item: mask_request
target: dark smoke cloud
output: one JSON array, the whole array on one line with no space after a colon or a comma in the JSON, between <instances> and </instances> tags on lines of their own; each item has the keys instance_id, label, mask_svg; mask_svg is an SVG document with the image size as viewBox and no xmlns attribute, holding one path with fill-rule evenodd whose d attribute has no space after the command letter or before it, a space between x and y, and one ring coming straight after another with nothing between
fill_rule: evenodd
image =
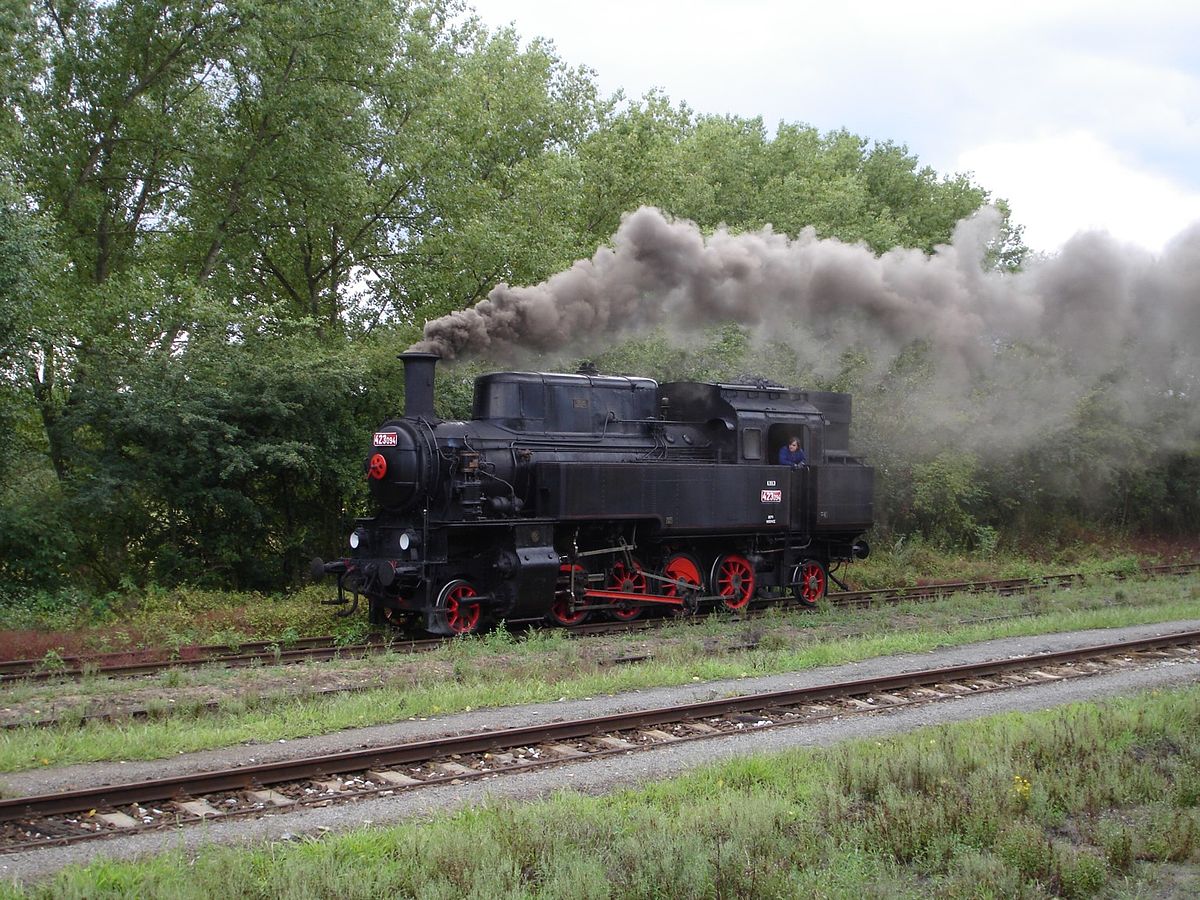
<instances>
[{"instance_id":1,"label":"dark smoke cloud","mask_svg":"<svg viewBox=\"0 0 1200 900\"><path fill-rule=\"evenodd\" d=\"M810 229L793 240L770 230L734 235L721 230L707 239L691 223L670 221L657 209L643 208L627 216L608 248L533 287L498 286L476 307L448 315L425 325L424 340L413 347L451 358L466 355L504 356L516 349L547 351L614 340L634 329L658 324L699 326L729 320L752 326L771 322L855 317L902 342L918 337L933 337L943 346L965 351L983 323L977 295L985 283L978 262L995 226L996 215L989 210L960 225L953 243L930 256L914 250L897 250L876 258L866 247L816 238Z\"/></svg>"},{"instance_id":2,"label":"dark smoke cloud","mask_svg":"<svg viewBox=\"0 0 1200 900\"><path fill-rule=\"evenodd\" d=\"M1178 438L1193 441L1199 422L1197 350L1200 345L1200 223L1181 234L1157 256L1098 232L1078 235L1053 256L1033 262L1016 275L983 268L987 245L997 236L999 213L987 207L957 225L951 242L930 254L902 248L877 255L864 246L817 238L809 229L793 240L770 229L735 235L721 229L707 238L690 222L672 221L654 208L643 208L626 216L610 245L534 287L499 285L477 306L429 322L414 349L436 352L448 359L474 355L503 361L520 352L598 351L630 333L657 325L675 331L731 321L829 360L850 347L867 348L880 373L908 346L921 341L933 349L940 389L931 408L946 407L943 394L967 397L985 383L991 393L972 402L994 405L1008 440L1024 439L1023 422L1065 418L1098 377L1129 393L1128 421L1137 421L1139 398L1149 395L1182 398ZM996 437L979 431L975 439L991 444Z\"/></svg>"}]
</instances>

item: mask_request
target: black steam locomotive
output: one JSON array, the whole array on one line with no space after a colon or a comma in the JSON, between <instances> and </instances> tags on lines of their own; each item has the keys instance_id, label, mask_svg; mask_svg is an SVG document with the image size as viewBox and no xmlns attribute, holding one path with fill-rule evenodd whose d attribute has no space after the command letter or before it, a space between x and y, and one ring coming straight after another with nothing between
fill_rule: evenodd
<instances>
[{"instance_id":1,"label":"black steam locomotive","mask_svg":"<svg viewBox=\"0 0 1200 900\"><path fill-rule=\"evenodd\" d=\"M367 597L373 624L414 619L434 634L465 634L493 621L550 620L569 627L596 613L629 620L654 607L684 613L712 604L739 611L757 597L779 597L788 589L799 602L814 605L827 590L830 565L868 554L862 535L873 523L873 469L849 454L850 395L754 385L678 382L659 385L651 379L580 374L493 373L476 379L472 420L443 422L433 412L435 354L404 353L407 412L375 430L365 469L378 514L356 522L348 557L328 563L314 560L314 573L338 576L338 603ZM777 464L779 449L798 436L809 464L794 468Z\"/></svg>"}]
</instances>

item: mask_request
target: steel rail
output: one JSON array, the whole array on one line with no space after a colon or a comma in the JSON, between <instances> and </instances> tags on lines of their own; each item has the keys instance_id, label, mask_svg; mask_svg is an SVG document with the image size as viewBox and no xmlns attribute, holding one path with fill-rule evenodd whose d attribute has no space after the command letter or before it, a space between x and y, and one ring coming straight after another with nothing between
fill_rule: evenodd
<instances>
[{"instance_id":1,"label":"steel rail","mask_svg":"<svg viewBox=\"0 0 1200 900\"><path fill-rule=\"evenodd\" d=\"M135 649L94 654L74 654L61 656L60 660L63 665L78 667L88 663L101 664L110 661L117 665L144 662L149 664L180 661L187 662L195 661L214 655L224 655L233 652L267 652L276 647L286 646L290 649L304 649L321 646L334 641L333 636L315 636L289 641L248 641L235 644L215 645L187 645L179 647L175 652L180 655L172 659L150 658L163 653L159 650ZM26 658L0 661L0 676L22 674L25 669L33 669L46 664L45 658ZM146 659L132 659L140 656Z\"/></svg>"},{"instance_id":2,"label":"steel rail","mask_svg":"<svg viewBox=\"0 0 1200 900\"><path fill-rule=\"evenodd\" d=\"M195 668L210 665L236 668L264 664L288 664L311 660L318 661L339 658L368 656L389 650L414 653L434 649L446 643L441 639L390 641L376 640L354 644L336 644L334 637L304 638L298 645L283 646L277 642L251 642L238 649L253 648L248 652L207 654L199 656L105 664L105 660L127 659L137 652L107 654L95 657L63 657L64 667L48 665L45 659L16 660L0 663L0 680L18 680L33 681L57 678L78 678L90 675L121 677L152 674L177 669ZM218 650L214 645L195 649L206 651Z\"/></svg>"}]
</instances>

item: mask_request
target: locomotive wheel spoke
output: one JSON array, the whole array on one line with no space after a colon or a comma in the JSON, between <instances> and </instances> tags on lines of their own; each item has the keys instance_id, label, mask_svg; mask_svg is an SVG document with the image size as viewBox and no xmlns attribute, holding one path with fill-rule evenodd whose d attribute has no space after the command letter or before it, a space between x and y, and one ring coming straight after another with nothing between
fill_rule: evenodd
<instances>
[{"instance_id":1,"label":"locomotive wheel spoke","mask_svg":"<svg viewBox=\"0 0 1200 900\"><path fill-rule=\"evenodd\" d=\"M609 588L629 593L645 594L647 590L647 580L643 567L635 558L629 565L623 560L617 561L609 571L608 584ZM626 601L613 601L609 614L622 621L631 621L640 617L644 607L631 605Z\"/></svg>"},{"instance_id":2,"label":"locomotive wheel spoke","mask_svg":"<svg viewBox=\"0 0 1200 900\"><path fill-rule=\"evenodd\" d=\"M470 598L477 596L477 592L471 583L462 579L455 579L446 584L439 594L437 604L445 618L446 625L449 631L456 635L470 634L478 628L481 617L482 609L479 602L472 602Z\"/></svg>"},{"instance_id":3,"label":"locomotive wheel spoke","mask_svg":"<svg viewBox=\"0 0 1200 900\"><path fill-rule=\"evenodd\" d=\"M586 609L576 609L576 604L580 602L587 585L587 571L582 565L560 565L560 572L554 600L550 610L550 619L560 625L567 627L581 624L590 616Z\"/></svg>"},{"instance_id":4,"label":"locomotive wheel spoke","mask_svg":"<svg viewBox=\"0 0 1200 900\"><path fill-rule=\"evenodd\" d=\"M799 563L794 570L792 588L795 599L802 605L808 607L815 607L820 599L825 596L828 584L828 577L825 565L818 560L808 559Z\"/></svg>"},{"instance_id":5,"label":"locomotive wheel spoke","mask_svg":"<svg viewBox=\"0 0 1200 900\"><path fill-rule=\"evenodd\" d=\"M717 558L714 564L711 585L713 591L720 596L723 604L729 610L741 610L748 606L755 593L757 585L755 572L753 566L747 558L739 554L728 554Z\"/></svg>"}]
</instances>

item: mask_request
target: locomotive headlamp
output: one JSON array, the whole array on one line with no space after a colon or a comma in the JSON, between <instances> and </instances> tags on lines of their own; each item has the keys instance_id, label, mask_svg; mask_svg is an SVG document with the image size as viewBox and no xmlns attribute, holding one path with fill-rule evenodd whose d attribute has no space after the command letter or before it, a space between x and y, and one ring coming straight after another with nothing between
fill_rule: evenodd
<instances>
[{"instance_id":1,"label":"locomotive headlamp","mask_svg":"<svg viewBox=\"0 0 1200 900\"><path fill-rule=\"evenodd\" d=\"M400 535L398 543L401 550L406 551L419 545L419 536L413 532L409 531L405 531Z\"/></svg>"},{"instance_id":2,"label":"locomotive headlamp","mask_svg":"<svg viewBox=\"0 0 1200 900\"><path fill-rule=\"evenodd\" d=\"M349 545L351 549L358 549L363 542L363 536L359 530L352 532L349 538Z\"/></svg>"}]
</instances>

